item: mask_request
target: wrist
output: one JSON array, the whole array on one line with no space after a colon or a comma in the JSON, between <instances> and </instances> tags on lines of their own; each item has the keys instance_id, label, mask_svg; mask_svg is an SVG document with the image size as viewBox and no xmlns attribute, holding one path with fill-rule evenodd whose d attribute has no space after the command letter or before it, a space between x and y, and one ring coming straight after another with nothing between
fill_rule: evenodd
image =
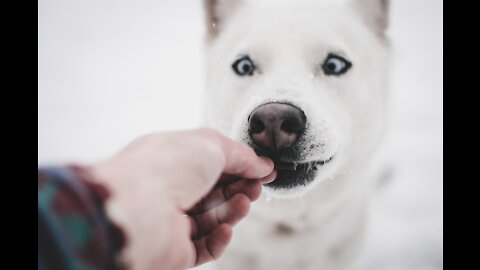
<instances>
[{"instance_id":1,"label":"wrist","mask_svg":"<svg viewBox=\"0 0 480 270\"><path fill-rule=\"evenodd\" d=\"M104 230L103 237L105 237L103 246L107 251L111 259L112 264L114 264L116 268L123 269L123 263L118 260L121 253L125 248L126 242L126 236L122 222L118 222L118 218L113 218L110 204L114 201L111 198L111 193L109 186L97 180L96 176L92 173L90 168L86 166L80 166L72 165L67 167L78 176L78 178L83 184L90 197L94 207L93 217L96 221Z\"/></svg>"}]
</instances>

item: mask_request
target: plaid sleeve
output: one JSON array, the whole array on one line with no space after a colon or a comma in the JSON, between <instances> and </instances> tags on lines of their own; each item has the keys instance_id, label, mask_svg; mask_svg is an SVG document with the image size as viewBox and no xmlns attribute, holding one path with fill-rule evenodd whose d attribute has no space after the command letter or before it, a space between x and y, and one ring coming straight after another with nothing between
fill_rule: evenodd
<instances>
[{"instance_id":1,"label":"plaid sleeve","mask_svg":"<svg viewBox=\"0 0 480 270\"><path fill-rule=\"evenodd\" d=\"M104 203L109 195L108 190L104 187L91 181L91 176L83 168L76 166L43 168L38 170L38 270L56 269L88 270L111 269L120 269L120 265L116 263L116 256L125 244L125 236L121 229L109 220L104 209Z\"/></svg>"}]
</instances>

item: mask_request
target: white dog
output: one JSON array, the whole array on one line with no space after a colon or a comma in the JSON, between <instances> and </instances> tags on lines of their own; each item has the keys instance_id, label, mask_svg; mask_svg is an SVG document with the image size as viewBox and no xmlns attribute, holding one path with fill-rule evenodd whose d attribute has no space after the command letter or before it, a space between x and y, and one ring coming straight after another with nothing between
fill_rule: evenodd
<instances>
[{"instance_id":1,"label":"white dog","mask_svg":"<svg viewBox=\"0 0 480 270\"><path fill-rule=\"evenodd\" d=\"M242 269L274 269L278 270L313 269L337 270L345 268L353 258L361 242L368 202L374 183L370 175L374 154L385 130L389 48L385 32L387 26L388 4L386 0L354 0L346 5L314 6L261 5L238 0L205 0L208 30L207 43L207 73L206 118L209 125L236 139L251 145L258 154L271 157L276 163L278 175L275 181L265 186L263 195L253 206L250 214L236 229L232 243L218 264L221 270Z\"/></svg>"}]
</instances>

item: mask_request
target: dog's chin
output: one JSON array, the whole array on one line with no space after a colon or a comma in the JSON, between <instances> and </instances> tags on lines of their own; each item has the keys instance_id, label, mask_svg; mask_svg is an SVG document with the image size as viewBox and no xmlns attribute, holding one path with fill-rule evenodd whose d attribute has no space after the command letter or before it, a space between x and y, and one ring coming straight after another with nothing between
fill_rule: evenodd
<instances>
[{"instance_id":1,"label":"dog's chin","mask_svg":"<svg viewBox=\"0 0 480 270\"><path fill-rule=\"evenodd\" d=\"M277 178L272 182L264 185L266 192L277 197L293 197L302 195L314 181L321 176L333 160L335 156L332 156L327 159L296 164L295 170L277 169Z\"/></svg>"}]
</instances>

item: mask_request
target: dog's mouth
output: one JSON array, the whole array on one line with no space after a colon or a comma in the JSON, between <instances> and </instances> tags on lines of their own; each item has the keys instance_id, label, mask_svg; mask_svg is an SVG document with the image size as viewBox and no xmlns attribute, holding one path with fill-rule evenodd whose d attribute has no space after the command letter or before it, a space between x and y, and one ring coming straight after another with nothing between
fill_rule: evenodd
<instances>
[{"instance_id":1,"label":"dog's mouth","mask_svg":"<svg viewBox=\"0 0 480 270\"><path fill-rule=\"evenodd\" d=\"M302 185L306 186L309 183L314 180L320 166L322 166L329 162L333 159L333 155L329 158L324 160L320 160L301 163L293 162L289 162L278 160L273 159L275 164L275 168L277 171L277 178L272 182L265 185L267 186L276 189L278 188L283 189L293 188Z\"/></svg>"}]
</instances>

